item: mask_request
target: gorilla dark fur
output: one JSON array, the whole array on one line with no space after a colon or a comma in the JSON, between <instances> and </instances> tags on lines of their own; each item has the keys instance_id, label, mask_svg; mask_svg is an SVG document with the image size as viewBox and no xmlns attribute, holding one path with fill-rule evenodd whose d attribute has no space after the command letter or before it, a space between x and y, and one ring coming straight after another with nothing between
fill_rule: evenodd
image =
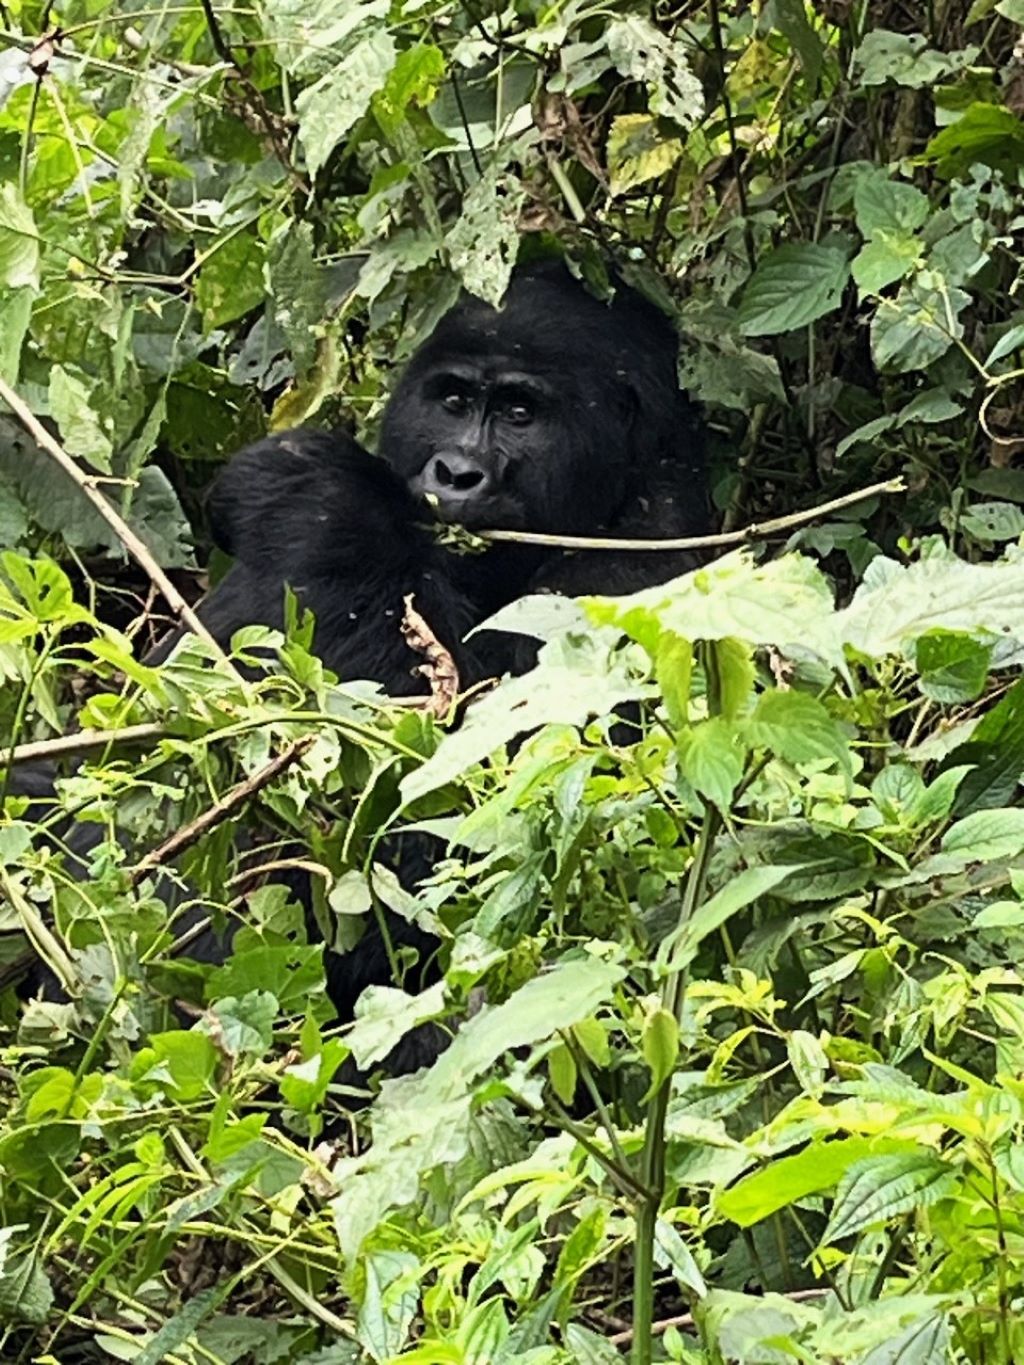
<instances>
[{"instance_id":1,"label":"gorilla dark fur","mask_svg":"<svg viewBox=\"0 0 1024 1365\"><path fill-rule=\"evenodd\" d=\"M463 683L529 664L510 637L484 633L465 643L465 634L504 604L532 591L623 593L666 580L694 564L686 554L581 552L496 543L482 555L458 555L439 546L427 525L433 516L473 528L523 529L567 534L662 537L701 533L709 525L699 431L676 380L676 334L659 310L621 286L609 305L592 296L557 262L517 270L501 311L466 297L444 319L411 361L385 412L378 459L344 436L303 429L267 438L236 454L214 485L211 504L214 537L236 562L199 611L211 633L226 647L236 629L256 623L282 628L286 583L316 616L315 650L341 680L374 679L391 695L413 694L425 686L399 628L406 594L456 659ZM380 931L372 922L358 945L343 957L328 953L328 990L341 1018L348 1018L364 985L389 979ZM395 937L429 955L429 941L403 921L394 923ZM152 661L167 657L174 638L159 645Z\"/></svg>"},{"instance_id":2,"label":"gorilla dark fur","mask_svg":"<svg viewBox=\"0 0 1024 1365\"><path fill-rule=\"evenodd\" d=\"M456 655L463 681L500 671L508 659L491 657L495 636L481 648L461 644L466 632L504 604L531 591L622 593L665 580L690 566L692 559L680 554L575 552L496 544L482 556L461 556L439 547L424 524L433 515L472 529L501 528L583 535L670 537L705 531L708 519L698 430L676 379L676 337L664 315L633 292L620 288L609 306L587 293L559 263L518 270L500 312L471 297L459 302L411 361L384 415L378 460L342 435L300 430L264 439L236 455L214 485L211 502L214 538L237 562L200 612L221 643L244 624L283 625L284 586L287 582L316 617L315 650L341 679L370 678L394 696L422 690L414 656L398 632L404 594L411 593L432 630Z\"/></svg>"}]
</instances>

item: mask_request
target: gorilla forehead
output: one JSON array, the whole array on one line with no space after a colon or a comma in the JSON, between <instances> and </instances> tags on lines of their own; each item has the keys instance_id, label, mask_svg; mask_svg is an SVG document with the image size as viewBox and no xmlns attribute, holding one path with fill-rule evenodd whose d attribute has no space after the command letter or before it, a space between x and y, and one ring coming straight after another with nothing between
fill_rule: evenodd
<instances>
[{"instance_id":1,"label":"gorilla forehead","mask_svg":"<svg viewBox=\"0 0 1024 1365\"><path fill-rule=\"evenodd\" d=\"M612 375L624 380L653 366L660 368L674 355L675 333L665 316L632 291L617 290L611 302L603 302L588 292L561 262L553 261L517 268L500 309L468 294L444 317L409 366L414 376L447 363L467 361L478 367L486 361L489 368L521 369L536 374L554 373L564 380L571 375L604 385Z\"/></svg>"}]
</instances>

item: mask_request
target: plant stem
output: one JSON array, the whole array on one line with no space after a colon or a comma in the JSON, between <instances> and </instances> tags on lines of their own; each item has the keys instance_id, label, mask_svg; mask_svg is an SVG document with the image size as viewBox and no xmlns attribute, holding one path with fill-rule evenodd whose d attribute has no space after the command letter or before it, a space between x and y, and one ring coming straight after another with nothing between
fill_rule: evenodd
<instances>
[{"instance_id":1,"label":"plant stem","mask_svg":"<svg viewBox=\"0 0 1024 1365\"><path fill-rule=\"evenodd\" d=\"M654 1245L657 1215L664 1191L665 1169L665 1126L670 1095L670 1080L668 1076L651 1099L647 1116L641 1164L641 1182L647 1194L635 1205L636 1239L634 1268L632 1365L651 1365L654 1313ZM691 918L703 899L712 850L723 819L716 807L707 806L694 860L688 875L678 925L681 929ZM679 1021L685 998L687 968L681 968L667 978L662 991L663 1006Z\"/></svg>"}]
</instances>

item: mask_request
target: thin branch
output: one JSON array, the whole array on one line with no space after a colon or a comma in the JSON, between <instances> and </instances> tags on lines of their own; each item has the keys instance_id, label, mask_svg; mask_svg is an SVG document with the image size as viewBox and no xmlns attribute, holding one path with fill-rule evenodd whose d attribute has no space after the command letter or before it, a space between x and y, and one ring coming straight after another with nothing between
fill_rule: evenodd
<instances>
[{"instance_id":1,"label":"thin branch","mask_svg":"<svg viewBox=\"0 0 1024 1365\"><path fill-rule=\"evenodd\" d=\"M157 562L148 548L97 488L94 480L82 472L73 459L47 431L16 392L0 377L0 396L40 447L50 456L73 481L114 533L120 542L160 590L174 615L207 643L223 660L228 660L223 650L194 612Z\"/></svg>"},{"instance_id":2,"label":"thin branch","mask_svg":"<svg viewBox=\"0 0 1024 1365\"><path fill-rule=\"evenodd\" d=\"M316 736L308 735L296 741L245 780L234 787L221 799L171 836L137 863L130 876L130 886L135 887L151 871L167 862L192 845L212 829L235 814L249 800L300 758L313 745Z\"/></svg>"},{"instance_id":3,"label":"thin branch","mask_svg":"<svg viewBox=\"0 0 1024 1365\"><path fill-rule=\"evenodd\" d=\"M43 741L28 742L14 747L7 755L11 766L24 762L79 755L97 748L103 748L116 743L120 744L159 738L168 733L168 727L162 723L148 722L107 730L88 729Z\"/></svg>"},{"instance_id":4,"label":"thin branch","mask_svg":"<svg viewBox=\"0 0 1024 1365\"><path fill-rule=\"evenodd\" d=\"M473 535L489 541L552 546L567 548L618 551L660 551L665 552L736 546L767 538L806 524L875 496L905 492L905 484L901 478L894 478L842 496L813 508L747 526L740 530L707 535L661 539L637 539L613 537L562 536L553 534L502 530L475 531Z\"/></svg>"}]
</instances>

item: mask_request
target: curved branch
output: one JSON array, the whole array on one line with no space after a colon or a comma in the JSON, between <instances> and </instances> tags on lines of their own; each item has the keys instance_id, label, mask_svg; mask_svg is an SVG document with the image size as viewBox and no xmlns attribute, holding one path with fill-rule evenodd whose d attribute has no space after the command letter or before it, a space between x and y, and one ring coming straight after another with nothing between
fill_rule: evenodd
<instances>
[{"instance_id":1,"label":"curved branch","mask_svg":"<svg viewBox=\"0 0 1024 1365\"><path fill-rule=\"evenodd\" d=\"M473 531L473 535L491 541L553 546L566 548L617 551L677 551L728 547L751 543L806 524L875 496L902 492L906 490L902 478L897 477L842 496L813 508L754 524L740 530L706 535L660 539L633 539L614 537L563 536L554 534L500 530Z\"/></svg>"}]
</instances>

